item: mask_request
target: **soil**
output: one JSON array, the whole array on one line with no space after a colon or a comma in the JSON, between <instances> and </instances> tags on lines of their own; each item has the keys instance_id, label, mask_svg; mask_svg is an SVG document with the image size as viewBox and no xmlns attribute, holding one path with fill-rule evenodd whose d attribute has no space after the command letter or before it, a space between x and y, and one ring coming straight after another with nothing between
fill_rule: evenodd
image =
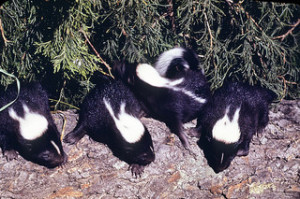
<instances>
[{"instance_id":1,"label":"soil","mask_svg":"<svg viewBox=\"0 0 300 199\"><path fill-rule=\"evenodd\" d=\"M292 101L284 101L274 106L270 112L270 122L261 135L254 137L250 146L249 156L243 157L236 157L228 169L217 174L209 167L203 153L196 143L198 138L189 137L191 147L189 151L183 148L178 138L170 133L169 129L162 123L152 119L146 118L142 119L152 136L156 155L155 161L145 168L144 172L140 178L133 177L128 169L128 164L121 161L113 155L107 146L91 140L86 136L76 145L71 146L64 144L64 148L69 158L67 163L63 167L49 169L25 160L19 156L17 160L7 162L4 157L0 157L0 199L13 198L43 198L47 199L62 198L103 198L187 198L270 198L300 198L300 99ZM64 135L72 130L76 124L78 115L72 109L64 112L59 112L52 114L61 132L65 122ZM195 121L185 124L185 132L190 131L195 125Z\"/></svg>"}]
</instances>

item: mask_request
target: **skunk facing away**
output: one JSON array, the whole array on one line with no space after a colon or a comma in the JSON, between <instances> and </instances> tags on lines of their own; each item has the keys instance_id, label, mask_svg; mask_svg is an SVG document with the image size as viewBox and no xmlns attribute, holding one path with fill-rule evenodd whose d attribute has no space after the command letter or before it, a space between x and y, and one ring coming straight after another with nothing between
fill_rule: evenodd
<instances>
[{"instance_id":1,"label":"skunk facing away","mask_svg":"<svg viewBox=\"0 0 300 199\"><path fill-rule=\"evenodd\" d=\"M132 174L136 176L141 175L145 166L151 163L155 158L153 147L152 139L146 127L142 123L139 118L141 117L143 112L139 103L131 91L120 81L111 80L103 78L97 85L85 98L81 106L79 114L79 120L77 125L73 131L66 135L64 141L70 144L75 144L87 133L92 139L105 144L112 150L113 154L121 160L127 162L131 168Z\"/></svg>"},{"instance_id":2,"label":"skunk facing away","mask_svg":"<svg viewBox=\"0 0 300 199\"><path fill-rule=\"evenodd\" d=\"M261 87L248 85L241 83L229 83L216 90L210 102L207 103L198 118L197 125L197 129L201 137L198 143L203 150L208 163L213 169L217 173L222 171L229 167L232 160L237 156L244 156L248 155L250 142L254 134L262 131L268 123L269 119L268 115L269 111L269 104L276 98L276 94L269 90Z\"/></svg>"},{"instance_id":3,"label":"skunk facing away","mask_svg":"<svg viewBox=\"0 0 300 199\"><path fill-rule=\"evenodd\" d=\"M202 109L203 105L206 103L210 96L210 91L209 86L203 73L201 70L190 70L190 63L185 60L181 53L177 53L175 57L167 53L165 58L161 55L156 65L160 67L160 70L165 67L167 72L165 73L171 78L167 78L159 74L158 70L147 64L140 64L118 63L114 65L113 72L114 76L123 80L131 89L142 104L144 109L148 116L163 122L167 125L171 132L177 135L184 146L188 147L188 141L185 134L182 129L183 123L190 121L196 118ZM197 57L194 57L193 68L199 64ZM160 62L161 59L169 60ZM166 63L164 67L160 66ZM183 70L183 68L188 68L187 70Z\"/></svg>"},{"instance_id":4,"label":"skunk facing away","mask_svg":"<svg viewBox=\"0 0 300 199\"><path fill-rule=\"evenodd\" d=\"M16 102L7 108L0 112L0 146L4 155L9 160L13 159L17 157L17 152L26 159L35 163L51 168L61 165L67 161L67 157L63 150L61 141L60 140L60 135L50 113L47 94L40 84L35 82L36 83L21 84L20 94ZM10 87L5 91L1 91L0 96L0 108L13 100L17 95L17 88Z\"/></svg>"}]
</instances>

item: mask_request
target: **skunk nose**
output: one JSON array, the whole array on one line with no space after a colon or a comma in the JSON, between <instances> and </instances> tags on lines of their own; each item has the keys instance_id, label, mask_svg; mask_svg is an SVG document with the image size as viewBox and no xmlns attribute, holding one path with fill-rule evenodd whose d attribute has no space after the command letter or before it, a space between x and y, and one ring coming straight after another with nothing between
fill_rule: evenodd
<instances>
[{"instance_id":1,"label":"skunk nose","mask_svg":"<svg viewBox=\"0 0 300 199\"><path fill-rule=\"evenodd\" d=\"M49 164L48 167L50 168L54 168L58 166L62 166L67 162L68 158L68 157L64 151L63 154L63 155L56 156L56 157L52 159L53 160L48 163Z\"/></svg>"},{"instance_id":2,"label":"skunk nose","mask_svg":"<svg viewBox=\"0 0 300 199\"><path fill-rule=\"evenodd\" d=\"M144 164L149 164L154 161L155 157L154 153L144 153L140 155L139 158Z\"/></svg>"},{"instance_id":3,"label":"skunk nose","mask_svg":"<svg viewBox=\"0 0 300 199\"><path fill-rule=\"evenodd\" d=\"M228 168L230 164L222 164L220 165L214 166L213 169L215 172L216 173L222 172L223 171Z\"/></svg>"}]
</instances>

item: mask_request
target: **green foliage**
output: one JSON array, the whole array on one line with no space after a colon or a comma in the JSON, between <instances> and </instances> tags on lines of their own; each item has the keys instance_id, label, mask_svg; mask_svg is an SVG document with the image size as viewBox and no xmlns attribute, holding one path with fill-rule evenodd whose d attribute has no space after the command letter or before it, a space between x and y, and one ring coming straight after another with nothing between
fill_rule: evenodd
<instances>
[{"instance_id":1,"label":"green foliage","mask_svg":"<svg viewBox=\"0 0 300 199\"><path fill-rule=\"evenodd\" d=\"M56 94L54 98L71 104L78 105L82 98L96 82L95 73L97 71L110 76L110 66L116 60L126 59L130 61L147 62L153 63L160 53L177 45L183 45L191 47L198 53L204 69L213 90L219 87L227 80L241 81L264 86L273 90L282 98L300 98L299 79L299 38L300 34L299 27L300 6L295 4L270 3L253 1L211 0L196 1L190 0L155 0L151 1L143 0L119 0L115 1L103 0L78 0L74 1L66 0L12 0L4 3L0 11L1 27L0 48L0 67L5 70L23 80L39 80L49 85ZM1 84L6 85L12 82L11 78L1 75Z\"/></svg>"}]
</instances>

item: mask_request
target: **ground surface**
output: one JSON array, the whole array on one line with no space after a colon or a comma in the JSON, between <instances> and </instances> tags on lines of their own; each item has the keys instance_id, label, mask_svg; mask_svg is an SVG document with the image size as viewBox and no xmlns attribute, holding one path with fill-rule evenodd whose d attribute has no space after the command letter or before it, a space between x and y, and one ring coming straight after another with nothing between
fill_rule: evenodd
<instances>
[{"instance_id":1,"label":"ground surface","mask_svg":"<svg viewBox=\"0 0 300 199\"><path fill-rule=\"evenodd\" d=\"M270 122L261 136L254 138L250 147L250 152L247 157L235 158L230 167L223 172L216 175L208 165L201 150L196 144L197 138L190 138L191 152L184 150L177 137L172 136L164 124L151 119L143 119L153 138L156 155L156 160L146 168L141 178L136 179L132 177L127 164L115 158L106 146L90 140L86 136L75 146L64 145L66 152L69 156L69 162L62 168L50 169L28 162L21 157L8 163L4 157L0 157L0 198L44 198L48 199L57 198L161 198L267 198L300 198L300 101L283 101L277 107L273 108L270 114ZM62 112L66 118L66 133L73 129L76 124L76 115L72 111ZM60 131L63 125L63 116L57 113L53 115ZM185 127L187 132L194 124L189 122Z\"/></svg>"}]
</instances>

